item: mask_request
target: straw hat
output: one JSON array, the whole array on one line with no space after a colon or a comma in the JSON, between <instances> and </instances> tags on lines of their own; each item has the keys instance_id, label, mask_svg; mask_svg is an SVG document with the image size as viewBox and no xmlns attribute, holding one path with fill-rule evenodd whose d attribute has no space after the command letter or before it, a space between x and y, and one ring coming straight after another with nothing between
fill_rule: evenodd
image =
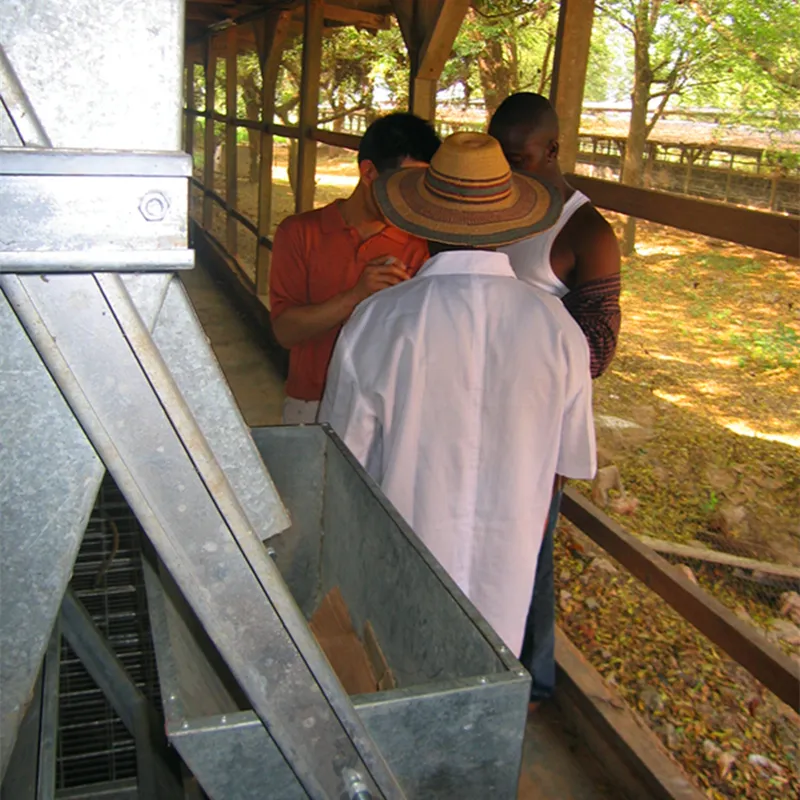
<instances>
[{"instance_id":1,"label":"straw hat","mask_svg":"<svg viewBox=\"0 0 800 800\"><path fill-rule=\"evenodd\" d=\"M487 134L464 132L453 134L444 140L427 168L402 168L380 175L373 184L376 201L389 222L400 229L424 239L447 244L475 247L500 247L531 236L552 227L561 212L562 198L557 189L529 174L512 172L498 141Z\"/></svg>"}]
</instances>

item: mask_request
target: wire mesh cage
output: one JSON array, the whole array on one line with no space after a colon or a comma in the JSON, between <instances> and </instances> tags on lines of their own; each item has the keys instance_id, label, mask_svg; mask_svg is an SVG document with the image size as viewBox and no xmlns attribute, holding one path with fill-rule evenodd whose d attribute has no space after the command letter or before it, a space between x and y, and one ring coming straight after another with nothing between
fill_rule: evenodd
<instances>
[{"instance_id":1,"label":"wire mesh cage","mask_svg":"<svg viewBox=\"0 0 800 800\"><path fill-rule=\"evenodd\" d=\"M150 632L142 566L142 530L110 476L106 475L99 492L74 569L71 587L138 688L160 714L161 706L154 652ZM136 778L136 750L133 737L65 640L61 648L57 766L57 789L62 790Z\"/></svg>"}]
</instances>

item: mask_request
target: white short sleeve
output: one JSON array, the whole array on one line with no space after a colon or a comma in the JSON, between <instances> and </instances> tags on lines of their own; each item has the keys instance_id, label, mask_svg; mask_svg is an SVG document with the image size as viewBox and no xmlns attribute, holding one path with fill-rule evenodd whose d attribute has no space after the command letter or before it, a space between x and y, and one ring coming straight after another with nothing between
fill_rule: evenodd
<instances>
[{"instance_id":1,"label":"white short sleeve","mask_svg":"<svg viewBox=\"0 0 800 800\"><path fill-rule=\"evenodd\" d=\"M376 420L359 388L356 372L353 367L345 335L340 335L329 367L325 390L318 416L318 422L328 422L359 462L366 467L369 455L373 448L377 427Z\"/></svg>"},{"instance_id":2,"label":"white short sleeve","mask_svg":"<svg viewBox=\"0 0 800 800\"><path fill-rule=\"evenodd\" d=\"M596 471L596 444L592 405L592 394L588 347L581 332L581 343L573 346L571 340L566 343L568 371L567 378L567 390L561 432L557 465L557 473L567 478L580 479L592 479Z\"/></svg>"}]
</instances>

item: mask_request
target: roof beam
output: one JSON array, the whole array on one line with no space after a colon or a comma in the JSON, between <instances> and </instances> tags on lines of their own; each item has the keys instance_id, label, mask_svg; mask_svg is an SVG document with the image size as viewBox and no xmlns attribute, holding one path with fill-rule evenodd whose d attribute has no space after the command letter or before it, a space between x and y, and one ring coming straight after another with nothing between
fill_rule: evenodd
<instances>
[{"instance_id":1,"label":"roof beam","mask_svg":"<svg viewBox=\"0 0 800 800\"><path fill-rule=\"evenodd\" d=\"M470 5L470 0L391 0L408 49L412 71L410 91L410 104L412 112L426 119L434 119L437 82L446 62L452 51L453 43Z\"/></svg>"}]
</instances>

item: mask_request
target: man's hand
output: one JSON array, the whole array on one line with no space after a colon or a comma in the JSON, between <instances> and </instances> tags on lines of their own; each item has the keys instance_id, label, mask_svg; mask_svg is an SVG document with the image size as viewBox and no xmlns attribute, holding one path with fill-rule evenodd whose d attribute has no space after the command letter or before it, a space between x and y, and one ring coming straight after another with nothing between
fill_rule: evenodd
<instances>
[{"instance_id":1,"label":"man's hand","mask_svg":"<svg viewBox=\"0 0 800 800\"><path fill-rule=\"evenodd\" d=\"M356 285L351 289L341 293L322 303L290 307L278 316L272 319L273 332L278 342L287 349L316 337L345 322L359 303L374 293L399 283L410 278L407 269L397 258L385 256L367 263Z\"/></svg>"},{"instance_id":2,"label":"man's hand","mask_svg":"<svg viewBox=\"0 0 800 800\"><path fill-rule=\"evenodd\" d=\"M369 262L365 267L357 283L352 291L357 304L378 291L390 287L408 279L409 277L407 269L399 260L393 257L383 257Z\"/></svg>"}]
</instances>

